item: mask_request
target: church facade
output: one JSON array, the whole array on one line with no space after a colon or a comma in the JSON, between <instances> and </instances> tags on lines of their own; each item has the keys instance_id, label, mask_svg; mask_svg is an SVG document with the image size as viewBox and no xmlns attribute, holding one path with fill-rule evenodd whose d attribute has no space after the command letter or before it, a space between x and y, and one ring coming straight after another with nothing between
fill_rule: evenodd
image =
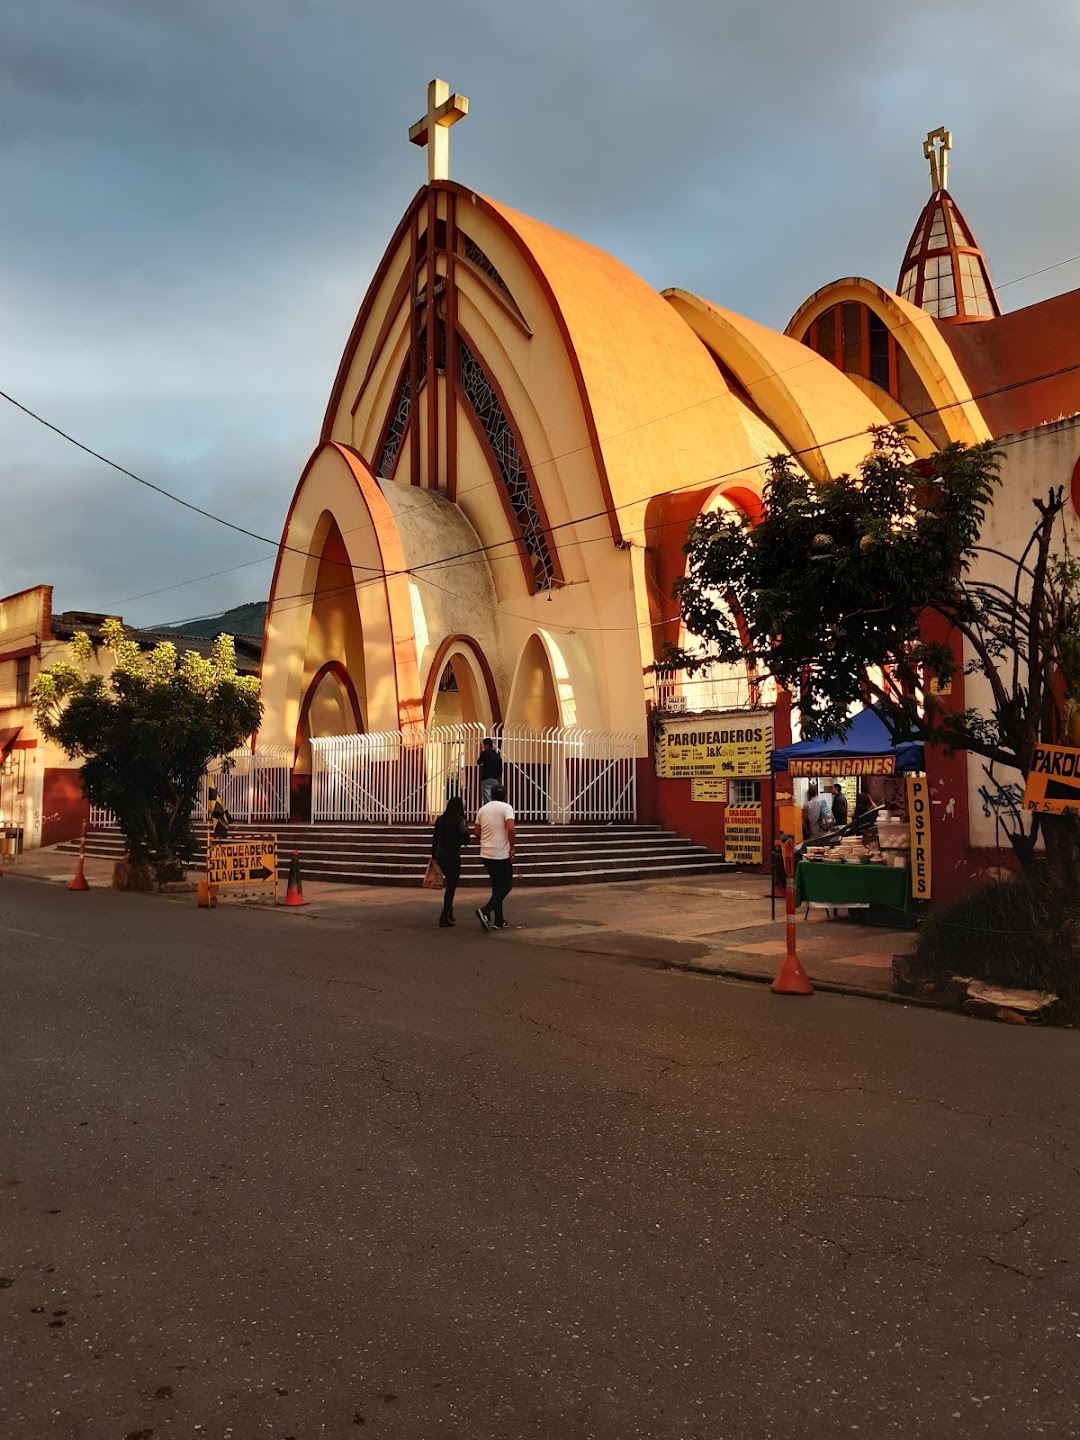
<instances>
[{"instance_id":1,"label":"church facade","mask_svg":"<svg viewBox=\"0 0 1080 1440\"><path fill-rule=\"evenodd\" d=\"M655 291L610 255L446 178L446 139L468 103L436 83L411 138L429 147L429 176L395 230L360 308L339 365L317 444L299 481L285 524L270 596L262 667L263 742L294 748L296 809L303 814L314 738L460 725L628 734L635 738L638 818L657 819L721 849L724 805L694 802L689 781L657 780L652 757L654 717L666 709L724 711L769 706L777 745L791 739L786 701L736 670L711 673L703 683L657 679L666 642L687 643L670 590L682 569L687 528L701 511L719 507L757 516L769 457L786 452L814 478L849 472L868 454L871 426L904 420L916 455L947 443L1028 434L1023 446L1009 446L999 516L1030 509L1030 486L1066 481L1080 442L1066 419L1080 411L1080 291L1002 316L982 251L945 185L946 135L929 138L933 193L909 241L895 292L861 277L837 280L808 297L783 335L682 289ZM942 763L938 812L955 825L949 855L973 848L971 779L962 760ZM1039 445L1053 451L1053 476L1029 460Z\"/></svg>"}]
</instances>

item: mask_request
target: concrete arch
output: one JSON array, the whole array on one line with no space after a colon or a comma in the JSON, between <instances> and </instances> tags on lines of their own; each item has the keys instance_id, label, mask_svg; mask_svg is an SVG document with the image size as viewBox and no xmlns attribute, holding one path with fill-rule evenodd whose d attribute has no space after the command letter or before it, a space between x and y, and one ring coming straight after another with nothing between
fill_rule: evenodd
<instances>
[{"instance_id":1,"label":"concrete arch","mask_svg":"<svg viewBox=\"0 0 1080 1440\"><path fill-rule=\"evenodd\" d=\"M880 408L831 363L788 335L780 335L766 327L678 288L664 291L664 297L741 384L753 405L761 412L814 479L826 480L857 467L871 450L869 427L887 422Z\"/></svg>"},{"instance_id":2,"label":"concrete arch","mask_svg":"<svg viewBox=\"0 0 1080 1440\"><path fill-rule=\"evenodd\" d=\"M360 698L348 670L339 661L328 661L313 676L302 701L294 745L294 769L299 773L310 773L310 742L312 738L333 735L362 733L365 728Z\"/></svg>"},{"instance_id":3,"label":"concrete arch","mask_svg":"<svg viewBox=\"0 0 1080 1440\"><path fill-rule=\"evenodd\" d=\"M592 660L580 636L556 635L543 628L535 628L522 646L514 671L505 723L535 726L581 726L605 729L592 678Z\"/></svg>"},{"instance_id":4,"label":"concrete arch","mask_svg":"<svg viewBox=\"0 0 1080 1440\"><path fill-rule=\"evenodd\" d=\"M819 289L800 306L786 328L786 335L799 341L813 320L833 305L849 301L863 304L879 316L910 363L931 401L949 440L969 444L991 439L990 431L953 354L932 316L873 282L859 277L846 277ZM921 416L914 415L917 424Z\"/></svg>"},{"instance_id":5,"label":"concrete arch","mask_svg":"<svg viewBox=\"0 0 1080 1440\"><path fill-rule=\"evenodd\" d=\"M266 716L261 734L270 743L294 745L302 705L316 673L331 661L341 662L353 681L367 726L372 730L395 729L417 723L422 712L411 599L403 549L393 513L360 457L345 446L332 443L318 448L306 467L290 507L272 583L265 631L261 683Z\"/></svg>"},{"instance_id":6,"label":"concrete arch","mask_svg":"<svg viewBox=\"0 0 1080 1440\"><path fill-rule=\"evenodd\" d=\"M437 724L439 686L448 664L453 667L460 692L464 684L467 688L460 703L460 715L455 717L466 723L482 723L488 730L501 722L502 714L493 674L487 658L479 644L469 636L460 634L447 637L440 645L429 666L424 693L424 721L429 725Z\"/></svg>"}]
</instances>

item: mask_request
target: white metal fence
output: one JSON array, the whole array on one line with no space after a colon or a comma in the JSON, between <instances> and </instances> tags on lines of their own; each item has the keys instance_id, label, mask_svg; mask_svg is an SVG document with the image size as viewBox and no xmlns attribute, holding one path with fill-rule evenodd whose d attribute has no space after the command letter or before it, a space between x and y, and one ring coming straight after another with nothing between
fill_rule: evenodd
<instances>
[{"instance_id":1,"label":"white metal fence","mask_svg":"<svg viewBox=\"0 0 1080 1440\"><path fill-rule=\"evenodd\" d=\"M588 821L632 821L636 819L636 737L629 733L570 728L533 729L520 726L500 727L490 732L478 725L461 725L312 739L312 821L427 822L440 813L451 795L459 794L470 817L481 803L477 759L485 733L491 735L504 760L504 783L518 820L559 824Z\"/></svg>"},{"instance_id":2,"label":"white metal fence","mask_svg":"<svg viewBox=\"0 0 1080 1440\"><path fill-rule=\"evenodd\" d=\"M213 782L234 823L288 821L290 814L290 783L293 753L290 747L267 746L252 751L242 748L212 762L202 782L196 813L205 816L207 809L207 794L209 783Z\"/></svg>"},{"instance_id":3,"label":"white metal fence","mask_svg":"<svg viewBox=\"0 0 1080 1440\"><path fill-rule=\"evenodd\" d=\"M205 818L208 807L207 795L210 781L214 783L233 821L239 823L286 821L290 818L290 783L293 752L287 747L261 747L254 752L241 748L212 762L202 780L194 812L197 821ZM90 829L112 827L117 824L115 814L103 807L90 805Z\"/></svg>"}]
</instances>

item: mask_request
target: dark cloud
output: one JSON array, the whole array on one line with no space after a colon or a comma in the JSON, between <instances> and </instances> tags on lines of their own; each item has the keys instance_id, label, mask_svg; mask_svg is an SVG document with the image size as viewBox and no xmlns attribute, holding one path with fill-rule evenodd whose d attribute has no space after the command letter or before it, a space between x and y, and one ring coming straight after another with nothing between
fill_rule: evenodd
<instances>
[{"instance_id":1,"label":"dark cloud","mask_svg":"<svg viewBox=\"0 0 1080 1440\"><path fill-rule=\"evenodd\" d=\"M658 287L677 284L779 327L808 293L839 274L862 273L892 285L907 236L928 191L920 138L940 122L956 133L951 187L983 242L999 283L1080 252L1080 196L1070 182L1080 105L1072 68L1080 24L1074 1L912 0L905 8L862 0L547 0L540 6L493 0L416 0L407 7L355 0L44 0L6 17L0 64L0 385L149 477L260 532L275 536L318 426L339 353L371 272L403 208L425 175L423 157L404 141L434 73L469 95L473 111L452 139L454 177L611 250ZM0 414L0 592L51 579L60 605L93 608L250 559L259 547L139 491L5 408ZM142 623L209 610L264 593L269 566L244 570L125 607ZM1080 264L1005 289L1002 300L1012 308L1080 283Z\"/></svg>"}]
</instances>

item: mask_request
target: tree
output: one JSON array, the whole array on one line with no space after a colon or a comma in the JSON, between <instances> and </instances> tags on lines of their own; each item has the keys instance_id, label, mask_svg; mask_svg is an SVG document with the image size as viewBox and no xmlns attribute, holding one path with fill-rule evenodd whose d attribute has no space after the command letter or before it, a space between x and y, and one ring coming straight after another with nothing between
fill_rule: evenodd
<instances>
[{"instance_id":1,"label":"tree","mask_svg":"<svg viewBox=\"0 0 1080 1440\"><path fill-rule=\"evenodd\" d=\"M857 475L815 482L784 456L772 460L759 525L722 513L701 515L688 537L688 573L675 587L687 628L702 641L701 653L671 652L668 662L692 670L712 660L746 664L790 691L806 737L837 735L855 706L875 703L895 740L918 740L972 753L1027 774L1035 743L1067 743L1074 717L1080 712L1080 570L1058 532L1065 501L1060 487L1033 501L1036 515L1030 538L1020 555L1007 555L979 543L998 478L999 456L992 443L948 446L926 461L913 461L900 427L874 431L874 448ZM1035 840L1043 833L1047 857L1059 881L1072 886L1080 876L1080 827L1075 816L1038 816L1015 810L1003 817L1018 860L1029 870L1039 864ZM991 694L987 711L951 709L943 695L956 672L959 639L967 643L966 673L983 676Z\"/></svg>"},{"instance_id":2,"label":"tree","mask_svg":"<svg viewBox=\"0 0 1080 1440\"><path fill-rule=\"evenodd\" d=\"M93 646L85 632L78 633L71 644L78 666L60 662L38 675L31 697L41 732L64 748L70 758L82 758L82 787L91 802L114 812L134 863L152 865L159 880L194 855L193 813L205 768L214 757L230 753L257 729L261 716L257 679L236 674L234 641L227 635L218 636L208 660L189 650L180 660L172 642L162 642L145 657L118 620L107 621L102 628L102 647L113 655L114 665L109 676L82 673L93 657Z\"/></svg>"}]
</instances>

